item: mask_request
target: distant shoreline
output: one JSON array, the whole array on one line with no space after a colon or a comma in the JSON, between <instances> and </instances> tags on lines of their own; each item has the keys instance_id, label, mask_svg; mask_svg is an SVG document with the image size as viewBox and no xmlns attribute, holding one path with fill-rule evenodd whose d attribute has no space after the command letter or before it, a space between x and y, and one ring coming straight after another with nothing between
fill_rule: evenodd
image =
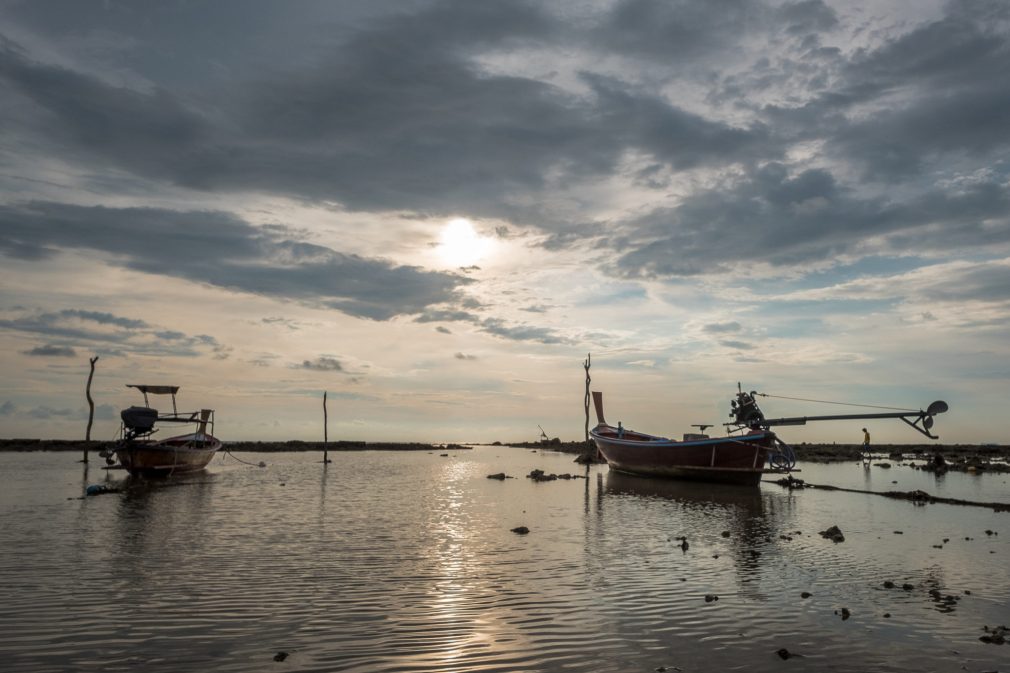
<instances>
[{"instance_id":1,"label":"distant shoreline","mask_svg":"<svg viewBox=\"0 0 1010 673\"><path fill-rule=\"evenodd\" d=\"M328 443L290 440L286 441L246 441L226 442L223 449L236 452L320 452L324 450L336 452L347 451L407 451L468 450L473 446L496 446L580 454L588 448L586 442L524 442L506 443L502 442L462 444L454 443L335 441ZM1010 445L921 444L873 445L872 450L875 456L902 455L908 458L928 459L938 453L950 461L974 458L989 461L1010 461ZM93 441L22 438L18 439L0 439L0 452L73 451L93 450L97 451L112 442L106 441ZM811 444L794 445L798 460L802 462L838 462L861 459L862 446L858 444Z\"/></svg>"}]
</instances>

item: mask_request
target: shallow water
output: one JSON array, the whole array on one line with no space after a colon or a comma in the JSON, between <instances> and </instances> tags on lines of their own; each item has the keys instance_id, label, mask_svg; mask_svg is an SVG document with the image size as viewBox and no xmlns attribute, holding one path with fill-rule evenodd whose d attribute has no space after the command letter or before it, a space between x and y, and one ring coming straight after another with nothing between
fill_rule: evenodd
<instances>
[{"instance_id":1,"label":"shallow water","mask_svg":"<svg viewBox=\"0 0 1010 673\"><path fill-rule=\"evenodd\" d=\"M982 644L983 625L1010 624L1010 515L980 508L915 504L854 493L718 486L633 478L593 466L585 479L537 483L523 477L532 469L588 474L567 455L501 447L478 447L471 451L330 453L336 461L324 470L318 454L238 454L243 460L269 463L263 470L221 455L205 473L157 482L136 481L92 466L86 475L72 453L0 453L0 669L18 671L652 671L665 666L671 671L985 671L1010 669L1010 645ZM1007 475L932 475L896 465L888 470L851 464L802 466L807 481L878 491L921 489L938 496L1008 502ZM92 482L123 486L125 492L78 499ZM847 539L838 545L816 534L836 523ZM783 662L775 653L780 647L805 656ZM500 470L518 478L499 482L485 477ZM530 527L528 536L509 532L520 524ZM281 663L272 658L281 650L291 655Z\"/></svg>"}]
</instances>

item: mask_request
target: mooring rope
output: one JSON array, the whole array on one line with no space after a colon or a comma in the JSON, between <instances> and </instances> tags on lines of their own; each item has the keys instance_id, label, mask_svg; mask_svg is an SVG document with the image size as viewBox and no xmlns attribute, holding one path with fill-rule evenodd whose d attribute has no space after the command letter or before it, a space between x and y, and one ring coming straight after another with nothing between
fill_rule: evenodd
<instances>
[{"instance_id":1,"label":"mooring rope","mask_svg":"<svg viewBox=\"0 0 1010 673\"><path fill-rule=\"evenodd\" d=\"M885 406L829 401L804 398L792 397L756 392L754 394L758 396L764 397L790 400L830 404L846 406L869 408L883 409L899 411L906 411L914 413L921 410Z\"/></svg>"},{"instance_id":2,"label":"mooring rope","mask_svg":"<svg viewBox=\"0 0 1010 673\"><path fill-rule=\"evenodd\" d=\"M800 480L791 481L783 480L763 480L763 483L776 484L787 488L814 489L871 495L894 499L906 500L918 504L934 503L978 507L989 508L996 512L1010 512L1010 503L974 501L930 495L923 491L889 491L885 492L848 488L824 484L814 484Z\"/></svg>"},{"instance_id":3,"label":"mooring rope","mask_svg":"<svg viewBox=\"0 0 1010 673\"><path fill-rule=\"evenodd\" d=\"M257 467L262 467L266 466L262 462L259 464L248 462L241 459L236 456L228 449L222 448L221 451L232 458L239 462L250 466Z\"/></svg>"}]
</instances>

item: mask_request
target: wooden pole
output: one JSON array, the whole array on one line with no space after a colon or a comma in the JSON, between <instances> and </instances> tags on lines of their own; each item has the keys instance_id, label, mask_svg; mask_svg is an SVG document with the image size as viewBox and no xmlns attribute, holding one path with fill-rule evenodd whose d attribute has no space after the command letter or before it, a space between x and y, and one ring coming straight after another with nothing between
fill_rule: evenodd
<instances>
[{"instance_id":1,"label":"wooden pole","mask_svg":"<svg viewBox=\"0 0 1010 673\"><path fill-rule=\"evenodd\" d=\"M90 371L86 387L86 396L89 407L89 417L86 430L86 442L91 442L91 431L93 423L94 407L94 402L90 391L95 369L95 365L100 356L95 355L89 359L90 365ZM88 463L88 448L86 443L83 454L83 463Z\"/></svg>"},{"instance_id":2,"label":"wooden pole","mask_svg":"<svg viewBox=\"0 0 1010 673\"><path fill-rule=\"evenodd\" d=\"M587 354L587 358L584 362L584 367L586 374L584 403L585 413L585 440L588 444L589 440L589 436L588 432L589 428L590 392L590 388L591 378L589 373L591 365L591 354Z\"/></svg>"},{"instance_id":3,"label":"wooden pole","mask_svg":"<svg viewBox=\"0 0 1010 673\"><path fill-rule=\"evenodd\" d=\"M327 401L327 391L324 391L323 401L324 421L324 465L329 463L328 456L328 424Z\"/></svg>"}]
</instances>

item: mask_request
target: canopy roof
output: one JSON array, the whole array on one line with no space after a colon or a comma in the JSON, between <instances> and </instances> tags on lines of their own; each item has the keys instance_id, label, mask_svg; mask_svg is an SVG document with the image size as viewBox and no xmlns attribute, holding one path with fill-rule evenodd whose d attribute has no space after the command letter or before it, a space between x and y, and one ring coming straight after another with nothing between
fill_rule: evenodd
<instances>
[{"instance_id":1,"label":"canopy roof","mask_svg":"<svg viewBox=\"0 0 1010 673\"><path fill-rule=\"evenodd\" d=\"M157 385L135 384L126 384L126 387L133 387L145 394L155 394L162 395L167 394L174 395L179 391L179 386Z\"/></svg>"}]
</instances>

